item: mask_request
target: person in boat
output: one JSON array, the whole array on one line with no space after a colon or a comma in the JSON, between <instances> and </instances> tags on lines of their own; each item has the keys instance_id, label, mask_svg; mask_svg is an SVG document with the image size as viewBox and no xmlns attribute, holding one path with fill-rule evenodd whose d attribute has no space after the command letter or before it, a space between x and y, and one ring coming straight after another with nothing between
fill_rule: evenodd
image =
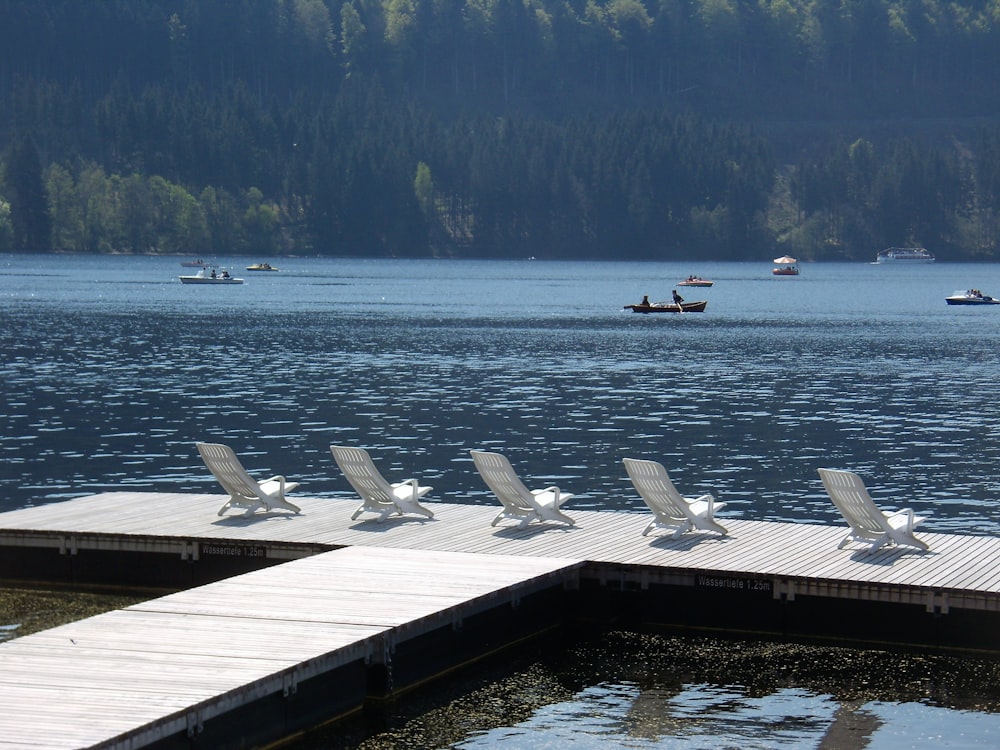
<instances>
[{"instance_id":1,"label":"person in boat","mask_svg":"<svg viewBox=\"0 0 1000 750\"><path fill-rule=\"evenodd\" d=\"M212 269L211 274L211 278L213 278L213 279L217 277L216 270L214 269Z\"/></svg>"},{"instance_id":2,"label":"person in boat","mask_svg":"<svg viewBox=\"0 0 1000 750\"><path fill-rule=\"evenodd\" d=\"M651 304L648 298L648 295L644 295L644 296L640 305L646 307L650 306Z\"/></svg>"},{"instance_id":3,"label":"person in boat","mask_svg":"<svg viewBox=\"0 0 1000 750\"><path fill-rule=\"evenodd\" d=\"M222 278L225 279L231 278L228 272L229 271L223 270L222 274Z\"/></svg>"},{"instance_id":4,"label":"person in boat","mask_svg":"<svg viewBox=\"0 0 1000 750\"><path fill-rule=\"evenodd\" d=\"M680 294L674 289L672 292L672 296L674 304L680 306L684 301Z\"/></svg>"}]
</instances>

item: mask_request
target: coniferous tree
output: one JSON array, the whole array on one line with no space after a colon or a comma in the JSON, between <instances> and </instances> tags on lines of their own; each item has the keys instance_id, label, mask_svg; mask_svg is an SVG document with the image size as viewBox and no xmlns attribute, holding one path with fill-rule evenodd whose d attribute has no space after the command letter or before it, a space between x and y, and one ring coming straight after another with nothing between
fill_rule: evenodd
<instances>
[{"instance_id":1,"label":"coniferous tree","mask_svg":"<svg viewBox=\"0 0 1000 750\"><path fill-rule=\"evenodd\" d=\"M14 248L26 251L44 251L51 250L52 224L39 154L31 137L21 136L14 143L7 161L7 167L5 176L6 194L9 200Z\"/></svg>"}]
</instances>

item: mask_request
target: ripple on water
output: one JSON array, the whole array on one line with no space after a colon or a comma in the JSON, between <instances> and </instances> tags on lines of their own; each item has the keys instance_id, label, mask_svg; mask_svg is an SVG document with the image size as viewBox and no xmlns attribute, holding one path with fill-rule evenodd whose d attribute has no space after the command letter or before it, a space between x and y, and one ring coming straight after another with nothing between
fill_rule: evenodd
<instances>
[{"instance_id":1,"label":"ripple on water","mask_svg":"<svg viewBox=\"0 0 1000 750\"><path fill-rule=\"evenodd\" d=\"M494 299L500 290L447 264L442 288L427 302L407 286L390 312L369 306L365 266L349 284L303 287L277 304L226 303L201 309L168 285L96 304L4 302L11 323L0 334L7 356L1 398L4 507L14 507L28 485L42 502L124 482L138 490L201 491L207 476L192 444L203 439L229 441L256 471L308 479L300 491L319 496L349 494L327 453L330 442L362 443L392 468L435 479L435 498L456 502L485 502L467 448L486 445L506 452L526 478L540 482L558 476L575 495L573 507L644 509L620 467L623 456L647 456L663 461L683 492L710 491L730 504L724 514L759 519L840 522L821 490L815 468L825 465L859 470L880 502L908 505L931 517L927 529L1000 532L1000 506L995 505L1000 438L982 422L994 407L998 326L942 310L932 314L881 286L864 297L869 269L818 269L810 287L782 287L788 299L773 298L774 287L721 267L710 314L678 320L637 320L600 303L611 280L602 266L593 280L573 272L571 282L524 276L523 314L497 300L477 307L440 300ZM590 289L586 314L566 316L547 294L581 285ZM846 291L861 300L850 311L822 306ZM349 295L341 308L328 295ZM268 294L263 282L248 294ZM563 274L557 263L542 273ZM631 283L645 284L646 268Z\"/></svg>"}]
</instances>

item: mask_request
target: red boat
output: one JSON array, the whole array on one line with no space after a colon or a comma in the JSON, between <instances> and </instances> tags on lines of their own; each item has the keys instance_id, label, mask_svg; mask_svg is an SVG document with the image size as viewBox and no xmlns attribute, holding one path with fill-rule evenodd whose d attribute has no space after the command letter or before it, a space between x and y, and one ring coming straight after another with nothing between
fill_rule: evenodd
<instances>
[{"instance_id":1,"label":"red boat","mask_svg":"<svg viewBox=\"0 0 1000 750\"><path fill-rule=\"evenodd\" d=\"M774 259L775 266L772 270L772 275L785 276L795 276L799 275L799 270L797 266L797 260L789 256L784 256Z\"/></svg>"}]
</instances>

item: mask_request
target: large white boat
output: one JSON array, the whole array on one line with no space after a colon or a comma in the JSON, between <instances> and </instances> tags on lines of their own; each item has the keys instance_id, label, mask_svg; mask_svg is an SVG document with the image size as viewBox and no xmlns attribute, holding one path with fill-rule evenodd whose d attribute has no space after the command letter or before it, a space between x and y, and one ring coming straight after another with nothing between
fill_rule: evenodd
<instances>
[{"instance_id":1,"label":"large white boat","mask_svg":"<svg viewBox=\"0 0 1000 750\"><path fill-rule=\"evenodd\" d=\"M888 248L877 253L875 262L879 264L890 263L931 263L935 261L935 256L924 248Z\"/></svg>"}]
</instances>

